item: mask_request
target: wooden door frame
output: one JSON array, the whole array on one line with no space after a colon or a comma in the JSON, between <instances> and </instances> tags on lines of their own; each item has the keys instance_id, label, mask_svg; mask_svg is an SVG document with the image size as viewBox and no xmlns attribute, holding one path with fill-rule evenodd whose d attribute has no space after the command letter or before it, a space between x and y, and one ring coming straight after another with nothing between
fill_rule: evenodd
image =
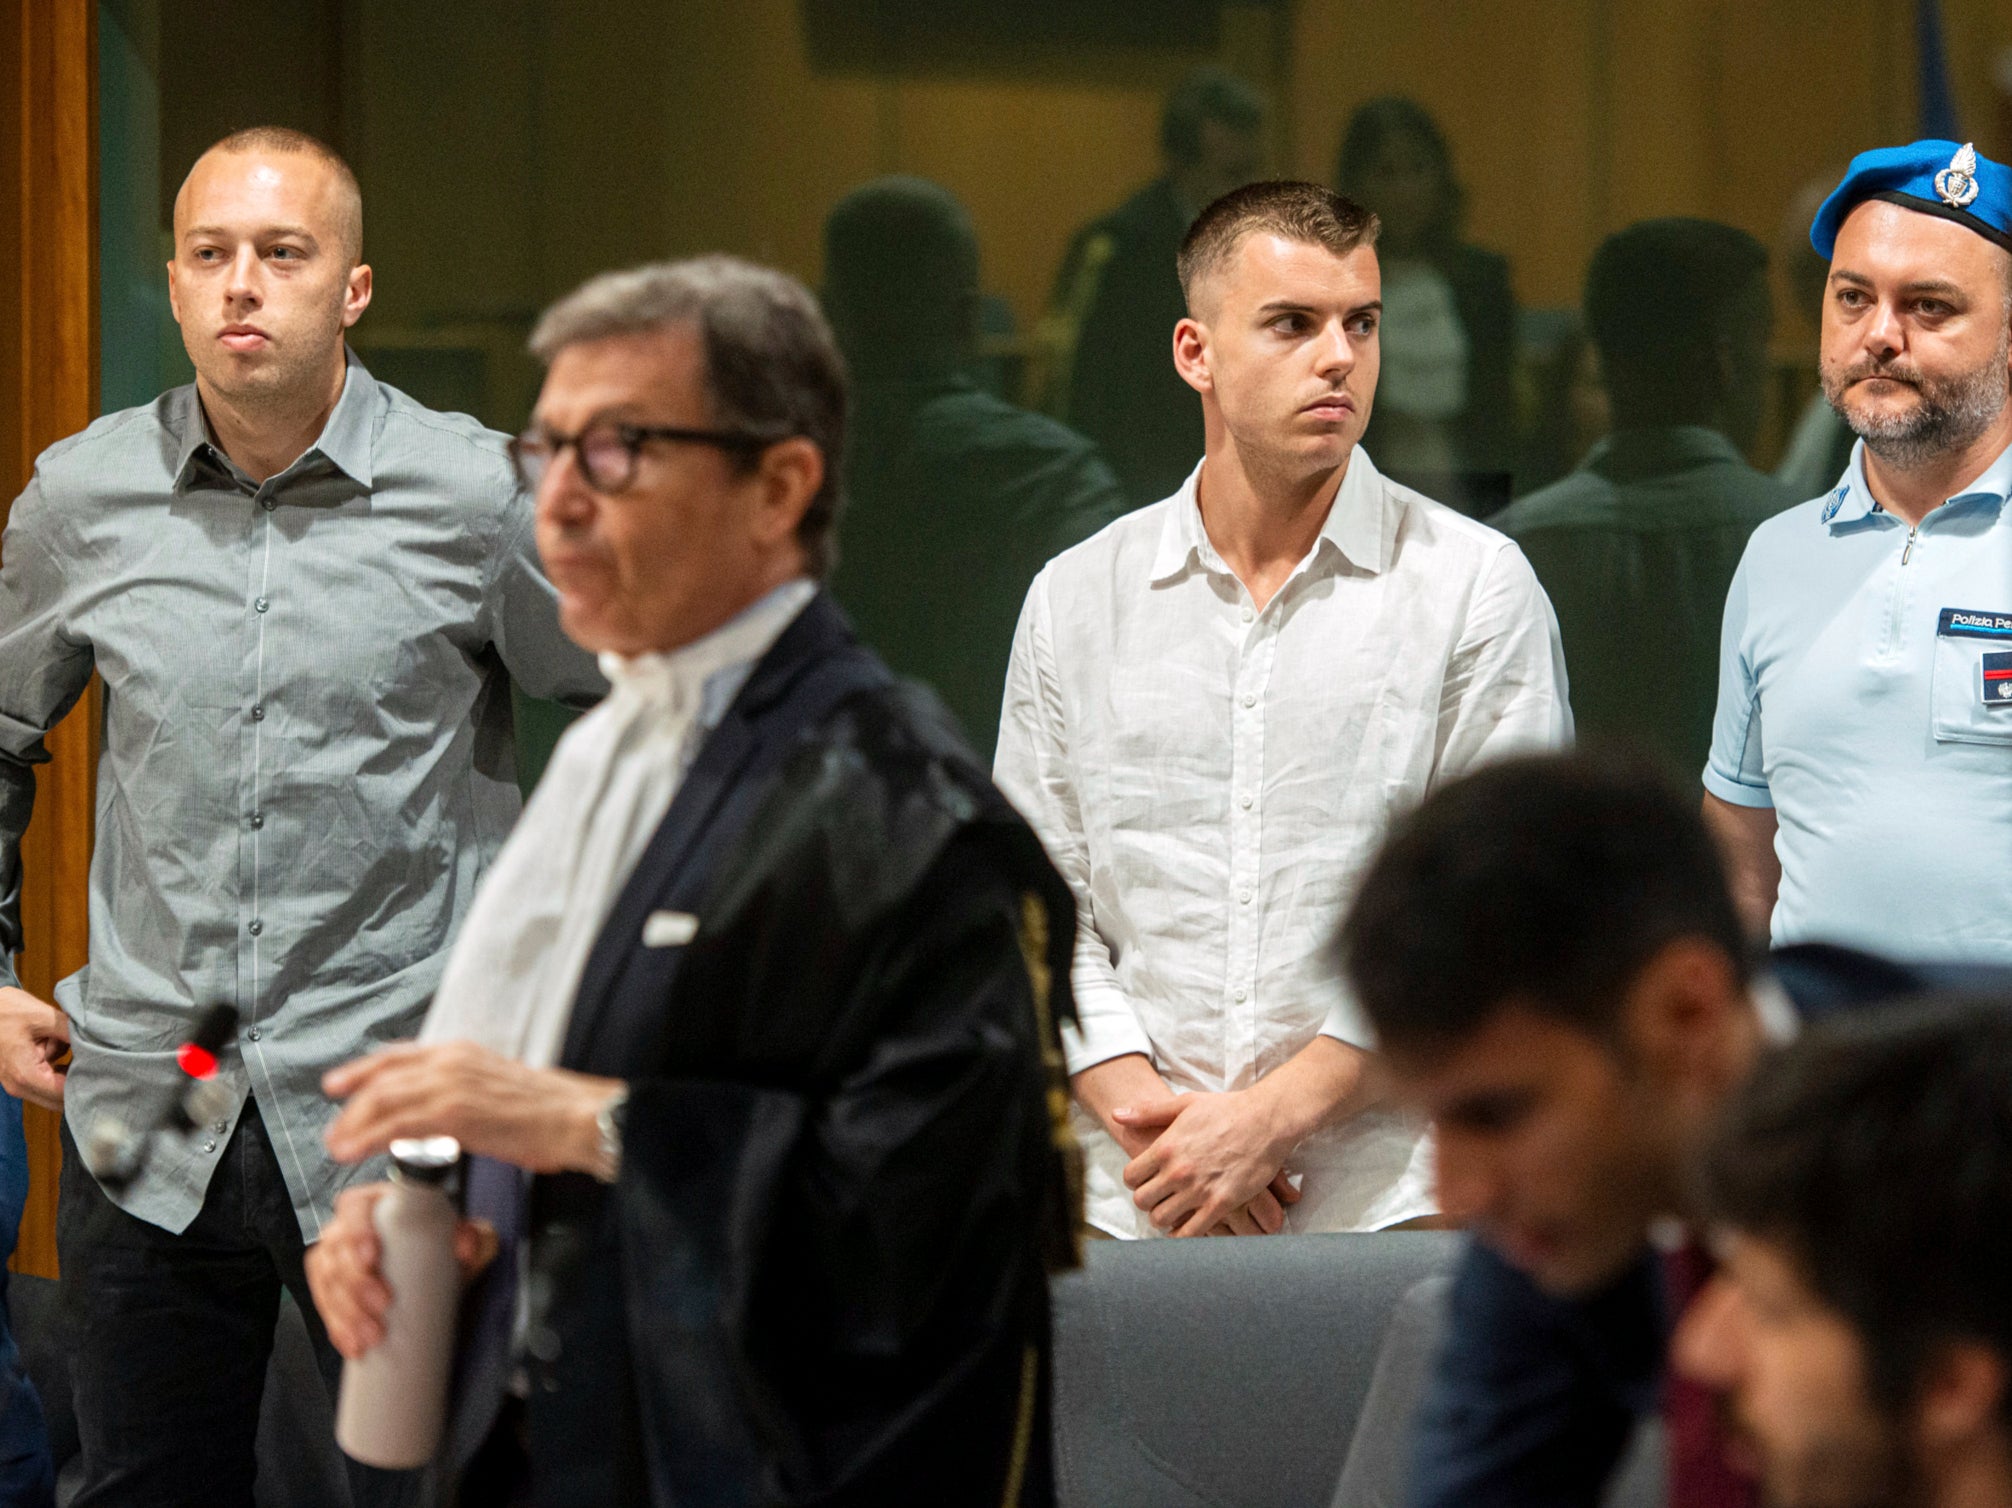
<instances>
[{"instance_id":1,"label":"wooden door frame","mask_svg":"<svg viewBox=\"0 0 2012 1508\"><path fill-rule=\"evenodd\" d=\"M0 0L0 74L18 85L0 96L0 270L0 337L0 525L43 448L87 425L98 403L97 302L96 0ZM48 739L49 762L38 769L36 809L22 846L24 951L17 960L24 988L47 1000L57 979L83 966L87 948L87 876L91 849L98 697L96 686ZM56 1275L55 1208L61 1156L56 1115L30 1105L26 1114L31 1168L30 1194L12 1267L45 1276Z\"/></svg>"}]
</instances>

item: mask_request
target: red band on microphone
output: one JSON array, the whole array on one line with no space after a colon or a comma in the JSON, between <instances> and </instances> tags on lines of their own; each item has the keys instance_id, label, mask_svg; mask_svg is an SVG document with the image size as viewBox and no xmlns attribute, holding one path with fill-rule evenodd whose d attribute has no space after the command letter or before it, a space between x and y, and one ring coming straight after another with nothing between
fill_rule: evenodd
<instances>
[{"instance_id":1,"label":"red band on microphone","mask_svg":"<svg viewBox=\"0 0 2012 1508\"><path fill-rule=\"evenodd\" d=\"M177 1062L184 1073L195 1079L206 1080L214 1076L218 1066L216 1055L193 1042L182 1044L177 1053Z\"/></svg>"}]
</instances>

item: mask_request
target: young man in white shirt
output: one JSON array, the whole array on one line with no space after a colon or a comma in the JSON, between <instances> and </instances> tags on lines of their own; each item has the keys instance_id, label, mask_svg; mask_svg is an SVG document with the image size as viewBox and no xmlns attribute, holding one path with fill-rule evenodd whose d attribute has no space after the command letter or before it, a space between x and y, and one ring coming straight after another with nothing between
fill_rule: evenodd
<instances>
[{"instance_id":1,"label":"young man in white shirt","mask_svg":"<svg viewBox=\"0 0 2012 1508\"><path fill-rule=\"evenodd\" d=\"M1116 1237L1382 1228L1434 1211L1423 1128L1384 1105L1365 1026L1321 954L1390 815L1484 758L1567 741L1571 721L1556 621L1528 563L1510 540L1382 477L1359 447L1378 380L1380 288L1374 215L1312 184L1258 183L1219 198L1190 227L1178 263L1190 315L1173 329L1173 362L1203 404L1206 455L1178 494L1127 516L1049 564L1033 584L1015 636L995 777L1040 833L1079 901L1080 933L1074 972L1081 1028L1067 1039L1078 1128L1088 1151L1088 1221Z\"/></svg>"}]
</instances>

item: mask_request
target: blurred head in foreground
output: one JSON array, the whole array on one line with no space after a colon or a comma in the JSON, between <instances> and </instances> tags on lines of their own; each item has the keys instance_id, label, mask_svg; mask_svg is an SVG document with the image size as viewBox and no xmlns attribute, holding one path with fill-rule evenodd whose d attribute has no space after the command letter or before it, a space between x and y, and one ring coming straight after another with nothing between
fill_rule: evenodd
<instances>
[{"instance_id":1,"label":"blurred head in foreground","mask_svg":"<svg viewBox=\"0 0 2012 1508\"><path fill-rule=\"evenodd\" d=\"M1766 1061L1732 1101L1702 1160L1699 1192L1720 1236L1722 1271L1686 1314L1674 1345L1677 1366L1722 1393L1773 1501L1789 1508L1877 1508L2012 1503L2012 1018L2012 1000L1897 1006L1822 1027Z\"/></svg>"},{"instance_id":2,"label":"blurred head in foreground","mask_svg":"<svg viewBox=\"0 0 2012 1508\"><path fill-rule=\"evenodd\" d=\"M1655 1217L1682 1209L1684 1168L1725 1096L1743 1076L1761 1047L1760 1016L1749 990L1745 945L1718 857L1692 796L1677 793L1655 769L1630 757L1579 752L1506 760L1442 787L1395 827L1367 874L1338 942L1339 960L1406 1095L1435 1120L1441 1204L1550 1292L1588 1292L1638 1258Z\"/></svg>"}]
</instances>

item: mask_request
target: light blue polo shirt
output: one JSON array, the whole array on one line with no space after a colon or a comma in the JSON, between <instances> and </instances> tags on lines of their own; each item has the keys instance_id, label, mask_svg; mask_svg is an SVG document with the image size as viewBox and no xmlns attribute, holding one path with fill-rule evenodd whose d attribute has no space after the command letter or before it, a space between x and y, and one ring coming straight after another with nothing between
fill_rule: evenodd
<instances>
[{"instance_id":1,"label":"light blue polo shirt","mask_svg":"<svg viewBox=\"0 0 2012 1508\"><path fill-rule=\"evenodd\" d=\"M1776 808L1782 879L1771 927L1774 943L1833 940L1903 958L2012 963L2012 508L2012 448L2005 451L1970 487L1929 513L1915 530L1878 507L1865 483L1861 442L1837 490L1762 523L1751 538L1729 591L1723 624L1718 704L1704 787L1730 804Z\"/></svg>"}]
</instances>

